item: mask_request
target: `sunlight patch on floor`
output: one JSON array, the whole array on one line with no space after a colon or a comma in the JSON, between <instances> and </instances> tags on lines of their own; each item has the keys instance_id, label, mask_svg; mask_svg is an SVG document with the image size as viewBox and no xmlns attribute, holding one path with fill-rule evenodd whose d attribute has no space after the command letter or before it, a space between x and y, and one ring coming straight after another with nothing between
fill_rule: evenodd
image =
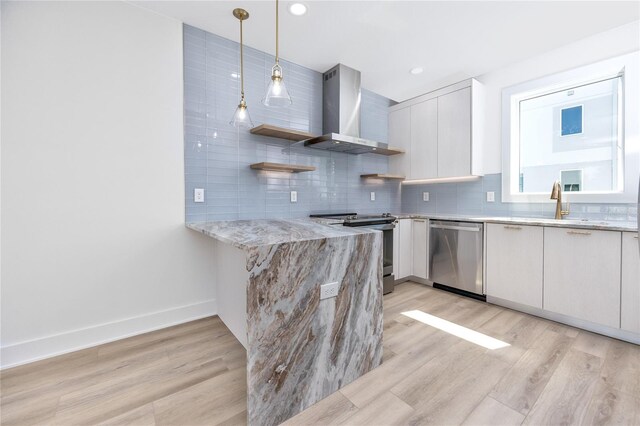
<instances>
[{"instance_id":1,"label":"sunlight patch on floor","mask_svg":"<svg viewBox=\"0 0 640 426\"><path fill-rule=\"evenodd\" d=\"M427 325L431 326L480 346L493 350L510 346L510 344L478 332L424 312L419 310L411 310L413 311L402 312L403 315Z\"/></svg>"}]
</instances>

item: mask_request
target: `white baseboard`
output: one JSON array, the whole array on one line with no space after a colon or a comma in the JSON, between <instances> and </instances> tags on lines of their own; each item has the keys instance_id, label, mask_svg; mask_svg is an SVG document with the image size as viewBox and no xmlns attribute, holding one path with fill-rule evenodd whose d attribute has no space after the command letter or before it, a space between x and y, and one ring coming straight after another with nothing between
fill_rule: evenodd
<instances>
[{"instance_id":1,"label":"white baseboard","mask_svg":"<svg viewBox=\"0 0 640 426\"><path fill-rule=\"evenodd\" d=\"M582 329L639 345L640 345L640 335L632 332L599 324L594 323L565 315L521 304L492 296L487 296L487 302L493 304L498 305L553 321L566 324L573 327Z\"/></svg>"},{"instance_id":2,"label":"white baseboard","mask_svg":"<svg viewBox=\"0 0 640 426\"><path fill-rule=\"evenodd\" d=\"M160 329L217 314L217 304L215 298L203 302L142 315L135 317L80 329L23 342L0 348L0 370L56 356Z\"/></svg>"}]
</instances>

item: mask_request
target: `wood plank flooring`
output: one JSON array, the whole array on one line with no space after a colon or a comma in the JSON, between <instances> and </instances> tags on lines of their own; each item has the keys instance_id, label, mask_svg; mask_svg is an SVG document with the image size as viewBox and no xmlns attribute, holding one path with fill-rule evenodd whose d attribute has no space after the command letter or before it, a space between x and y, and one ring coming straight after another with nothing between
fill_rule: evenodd
<instances>
[{"instance_id":1,"label":"wood plank flooring","mask_svg":"<svg viewBox=\"0 0 640 426\"><path fill-rule=\"evenodd\" d=\"M458 424L471 425L640 424L640 347L535 317L409 282L400 285L384 299L385 328L384 332L385 360L383 365L286 422L287 425L383 425ZM241 425L246 423L246 355L244 349L217 317L212 317L0 372L0 424L5 425L55 424L60 425ZM510 346L491 350L403 315L410 310L418 310L505 342Z\"/></svg>"}]
</instances>

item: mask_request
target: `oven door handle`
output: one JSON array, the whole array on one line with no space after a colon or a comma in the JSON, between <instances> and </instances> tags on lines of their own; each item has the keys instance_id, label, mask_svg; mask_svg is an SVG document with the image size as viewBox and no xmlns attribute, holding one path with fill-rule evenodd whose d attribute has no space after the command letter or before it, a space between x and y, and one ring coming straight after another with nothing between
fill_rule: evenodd
<instances>
[{"instance_id":1,"label":"oven door handle","mask_svg":"<svg viewBox=\"0 0 640 426\"><path fill-rule=\"evenodd\" d=\"M360 227L385 231L389 230L393 230L396 226L392 223L388 224L384 224L370 225L363 225L358 227Z\"/></svg>"}]
</instances>

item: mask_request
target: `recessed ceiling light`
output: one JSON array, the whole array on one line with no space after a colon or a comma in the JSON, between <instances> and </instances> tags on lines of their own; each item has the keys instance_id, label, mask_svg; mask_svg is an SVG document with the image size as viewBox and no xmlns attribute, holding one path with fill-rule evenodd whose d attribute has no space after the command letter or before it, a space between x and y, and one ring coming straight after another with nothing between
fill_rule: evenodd
<instances>
[{"instance_id":1,"label":"recessed ceiling light","mask_svg":"<svg viewBox=\"0 0 640 426\"><path fill-rule=\"evenodd\" d=\"M235 79L238 79L239 78L239 74L235 73L231 73L231 77Z\"/></svg>"},{"instance_id":2,"label":"recessed ceiling light","mask_svg":"<svg viewBox=\"0 0 640 426\"><path fill-rule=\"evenodd\" d=\"M294 3L290 4L288 9L290 13L296 16L301 16L307 13L307 7L305 4L299 3Z\"/></svg>"},{"instance_id":3,"label":"recessed ceiling light","mask_svg":"<svg viewBox=\"0 0 640 426\"><path fill-rule=\"evenodd\" d=\"M420 74L424 71L422 67L415 67L410 70L410 72L411 74L416 75Z\"/></svg>"}]
</instances>

